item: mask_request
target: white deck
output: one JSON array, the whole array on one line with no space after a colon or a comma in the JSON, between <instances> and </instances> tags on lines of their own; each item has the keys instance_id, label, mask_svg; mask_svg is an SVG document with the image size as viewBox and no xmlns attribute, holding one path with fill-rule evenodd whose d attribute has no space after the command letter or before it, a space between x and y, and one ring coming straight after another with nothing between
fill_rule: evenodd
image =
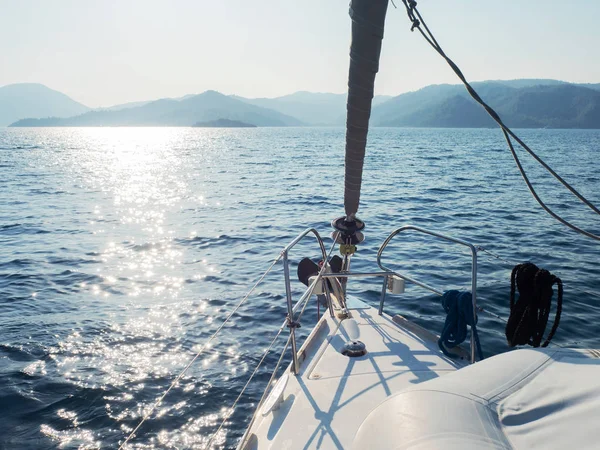
<instances>
[{"instance_id":1,"label":"white deck","mask_svg":"<svg viewBox=\"0 0 600 450\"><path fill-rule=\"evenodd\" d=\"M422 382L450 373L463 366L466 362L445 357L438 349L435 336L400 317L379 316L376 310L359 301L353 300L350 305L351 316L359 325L360 335L358 339L366 344L368 354L350 359L339 352L349 337L338 319L325 314L301 350L302 357L298 376L290 375L280 408L263 417L260 412L248 435L244 449L350 449L357 431L370 412L389 396Z\"/></svg>"}]
</instances>

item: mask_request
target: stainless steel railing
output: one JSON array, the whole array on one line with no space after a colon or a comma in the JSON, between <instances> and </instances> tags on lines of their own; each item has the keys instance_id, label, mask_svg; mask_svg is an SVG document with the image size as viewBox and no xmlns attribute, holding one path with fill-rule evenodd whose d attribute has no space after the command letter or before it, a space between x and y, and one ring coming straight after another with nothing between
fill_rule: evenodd
<instances>
[{"instance_id":1,"label":"stainless steel railing","mask_svg":"<svg viewBox=\"0 0 600 450\"><path fill-rule=\"evenodd\" d=\"M317 240L322 254L323 261L327 262L327 253L322 238L316 229L312 228L308 228L294 239L291 243L286 246L281 253L283 263L285 283L287 306L288 313L287 320L290 333L293 362L293 371L296 375L299 369L295 329L299 325L293 318L297 308L293 306L289 268L289 262L288 255L290 250L294 247L308 235L313 234ZM318 275L309 286L296 305L297 307L304 301L308 301L315 287L320 280L328 264L324 264ZM332 309L329 293L327 290L327 302L329 306L331 315Z\"/></svg>"},{"instance_id":2,"label":"stainless steel railing","mask_svg":"<svg viewBox=\"0 0 600 450\"><path fill-rule=\"evenodd\" d=\"M416 226L408 225L399 228L392 232L379 248L377 256L377 263L380 269L393 274L411 283L415 284L440 296L444 293L442 291L419 281L411 277L394 272L384 266L381 262L381 257L385 249L391 240L397 235L406 231L414 231L435 237L439 239L458 244L469 248L472 256L472 264L471 285L473 314L475 319L477 310L477 250L475 246L463 240L439 233L431 231ZM475 363L475 341L474 334L471 333L470 349L471 363ZM382 314L385 298L387 276L384 281L380 303L379 313Z\"/></svg>"},{"instance_id":3,"label":"stainless steel railing","mask_svg":"<svg viewBox=\"0 0 600 450\"><path fill-rule=\"evenodd\" d=\"M286 293L286 298L288 314L286 320L289 327L293 361L292 369L294 374L298 374L299 366L295 329L300 325L294 320L295 314L301 305L311 297L315 288L323 279L336 278L344 278L383 277L383 281L379 309L379 315L383 314L385 299L389 278L395 276L441 296L443 294L442 290L438 289L409 276L399 273L384 266L381 261L382 254L389 243L396 235L408 231L414 231L431 236L449 242L455 243L469 248L472 255L472 270L471 283L473 310L473 314L476 315L477 307L477 250L472 244L460 239L414 226L407 225L399 228L390 234L379 248L377 256L377 263L381 272L341 272L335 273L327 272L327 264L323 264L322 268L295 305L293 305L289 265L289 251L311 233L317 239L322 255L323 261L327 261L328 256L322 238L316 229L312 228L306 229L281 251L281 257L283 261ZM334 313L328 283L323 283L329 312L333 318ZM472 333L470 344L471 363L475 362L475 341Z\"/></svg>"}]
</instances>

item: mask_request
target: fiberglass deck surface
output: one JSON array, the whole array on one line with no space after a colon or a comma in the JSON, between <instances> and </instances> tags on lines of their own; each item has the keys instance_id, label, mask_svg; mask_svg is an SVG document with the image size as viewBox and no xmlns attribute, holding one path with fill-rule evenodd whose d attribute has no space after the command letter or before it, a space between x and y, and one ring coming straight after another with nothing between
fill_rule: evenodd
<instances>
[{"instance_id":1,"label":"fiberglass deck surface","mask_svg":"<svg viewBox=\"0 0 600 450\"><path fill-rule=\"evenodd\" d=\"M448 359L441 354L434 340L427 339L431 335L418 333L403 327L387 315L379 316L374 308L367 307L359 302L350 311L357 323L360 334L358 339L366 344L367 355L351 358L341 354L340 350L348 338L342 322L325 314L303 347L304 356L298 376L290 375L280 408L264 416L260 413L250 432L245 449L346 449L351 448L356 432L363 421L372 410L389 396L404 389L453 371L467 363Z\"/></svg>"}]
</instances>

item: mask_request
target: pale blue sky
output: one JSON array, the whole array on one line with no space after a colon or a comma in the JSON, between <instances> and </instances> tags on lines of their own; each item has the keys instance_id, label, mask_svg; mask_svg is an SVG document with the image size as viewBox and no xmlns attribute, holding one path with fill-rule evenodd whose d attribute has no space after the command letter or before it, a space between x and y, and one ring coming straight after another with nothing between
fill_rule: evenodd
<instances>
[{"instance_id":1,"label":"pale blue sky","mask_svg":"<svg viewBox=\"0 0 600 450\"><path fill-rule=\"evenodd\" d=\"M208 89L251 97L273 97L301 90L341 93L346 89L350 32L347 0L51 0L0 0L0 86L20 82L39 82L61 91L91 107L201 92ZM471 80L527 78L553 78L576 82L600 82L600 0L576 0L569 2L554 0L420 0L419 7L439 41ZM411 28L403 9L389 7L381 65L376 87L377 93L394 95L435 83L456 83L456 78L442 61Z\"/></svg>"}]
</instances>

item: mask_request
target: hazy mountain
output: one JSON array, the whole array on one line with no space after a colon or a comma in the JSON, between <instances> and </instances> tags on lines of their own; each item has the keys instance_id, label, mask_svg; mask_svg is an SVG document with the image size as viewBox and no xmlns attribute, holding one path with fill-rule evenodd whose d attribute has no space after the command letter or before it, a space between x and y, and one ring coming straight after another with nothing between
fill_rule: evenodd
<instances>
[{"instance_id":1,"label":"hazy mountain","mask_svg":"<svg viewBox=\"0 0 600 450\"><path fill-rule=\"evenodd\" d=\"M175 98L128 103L100 109L92 110L60 93L38 84L17 84L0 88L0 125L6 125L12 121L14 126L190 126L199 122L209 122L222 119L262 126L341 125L345 124L346 94L299 92L276 98L262 98L250 99L234 96L228 96L212 91ZM600 128L600 84L582 83L577 84L548 79L523 79L519 80L498 80L472 83L484 100L494 107L509 126L520 127ZM495 125L483 109L472 100L462 85L430 85L420 90L393 97L375 96L371 119L371 126L460 127L489 127ZM23 119L29 116L41 119Z\"/></svg>"},{"instance_id":2,"label":"hazy mountain","mask_svg":"<svg viewBox=\"0 0 600 450\"><path fill-rule=\"evenodd\" d=\"M579 83L578 86L590 88L591 89L600 91L600 83Z\"/></svg>"},{"instance_id":3,"label":"hazy mountain","mask_svg":"<svg viewBox=\"0 0 600 450\"><path fill-rule=\"evenodd\" d=\"M213 121L203 122L199 122L193 125L193 127L208 128L253 128L257 126L239 121L224 119L218 119Z\"/></svg>"},{"instance_id":4,"label":"hazy mountain","mask_svg":"<svg viewBox=\"0 0 600 450\"><path fill-rule=\"evenodd\" d=\"M517 79L515 80L490 80L485 82L492 82L506 85L514 88L518 88L531 87L545 85L550 85L571 84L564 81L559 80L547 79Z\"/></svg>"},{"instance_id":5,"label":"hazy mountain","mask_svg":"<svg viewBox=\"0 0 600 450\"><path fill-rule=\"evenodd\" d=\"M120 111L120 110L143 106L148 104L152 102L154 100L149 100L151 101L144 101L130 102L122 104L112 105L114 106L104 107L94 108L95 111Z\"/></svg>"},{"instance_id":6,"label":"hazy mountain","mask_svg":"<svg viewBox=\"0 0 600 450\"><path fill-rule=\"evenodd\" d=\"M507 125L514 127L532 128L600 128L600 89L553 80L512 80L471 83L482 98L494 108ZM495 124L482 107L472 100L463 85L432 85L417 91L400 95L374 108L371 118L371 125L376 126L453 127L489 127Z\"/></svg>"},{"instance_id":7,"label":"hazy mountain","mask_svg":"<svg viewBox=\"0 0 600 450\"><path fill-rule=\"evenodd\" d=\"M548 79L519 79L515 80L493 80L493 82L504 84L511 87L518 88L550 85L554 86L561 85L574 85L582 87L585 87L596 90L600 90L600 83L572 83L564 81Z\"/></svg>"},{"instance_id":8,"label":"hazy mountain","mask_svg":"<svg viewBox=\"0 0 600 450\"><path fill-rule=\"evenodd\" d=\"M310 125L342 125L345 123L346 101L347 94L316 93L302 91L276 98L255 98L251 99L237 96L231 96L251 104L272 109L297 118L303 122ZM390 96L375 96L373 103L375 105L380 104L393 97Z\"/></svg>"},{"instance_id":9,"label":"hazy mountain","mask_svg":"<svg viewBox=\"0 0 600 450\"><path fill-rule=\"evenodd\" d=\"M68 117L84 113L90 110L88 107L75 101L66 95L57 91L51 89L41 84L26 83L7 85L0 88L0 126L6 126L20 119L28 117Z\"/></svg>"},{"instance_id":10,"label":"hazy mountain","mask_svg":"<svg viewBox=\"0 0 600 450\"><path fill-rule=\"evenodd\" d=\"M143 106L158 100L145 100L147 101L127 102L129 103L119 104L107 107L94 108L94 110L99 111L117 111L137 107ZM198 94L188 94L182 97L174 98L168 98L165 100L174 100L179 101L187 99L195 96Z\"/></svg>"},{"instance_id":11,"label":"hazy mountain","mask_svg":"<svg viewBox=\"0 0 600 450\"><path fill-rule=\"evenodd\" d=\"M498 112L506 117L509 125L526 127L547 126L551 128L600 128L600 91L576 85L563 84L556 86L537 86L529 88L520 89L513 95L498 104Z\"/></svg>"},{"instance_id":12,"label":"hazy mountain","mask_svg":"<svg viewBox=\"0 0 600 450\"><path fill-rule=\"evenodd\" d=\"M135 107L116 110L91 111L78 116L62 119L57 118L41 119L27 119L16 122L11 126L190 126L198 122L205 122L220 119L236 120L259 126L290 126L303 125L298 119L280 113L276 111L254 105L238 100L214 91L207 91L202 94L186 97L181 100L165 99L155 101Z\"/></svg>"}]
</instances>

